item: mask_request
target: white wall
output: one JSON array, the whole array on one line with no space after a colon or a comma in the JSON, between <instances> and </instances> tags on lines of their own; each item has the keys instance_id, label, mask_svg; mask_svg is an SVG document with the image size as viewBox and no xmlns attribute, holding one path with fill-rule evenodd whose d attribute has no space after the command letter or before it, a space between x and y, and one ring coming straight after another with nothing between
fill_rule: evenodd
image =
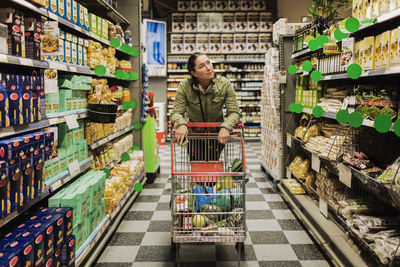
<instances>
[{"instance_id":1,"label":"white wall","mask_svg":"<svg viewBox=\"0 0 400 267\"><path fill-rule=\"evenodd\" d=\"M277 0L278 4L278 17L284 17L288 18L288 22L292 23L297 22L301 22L301 17L309 15L308 11L307 10L311 5L311 0Z\"/></svg>"}]
</instances>

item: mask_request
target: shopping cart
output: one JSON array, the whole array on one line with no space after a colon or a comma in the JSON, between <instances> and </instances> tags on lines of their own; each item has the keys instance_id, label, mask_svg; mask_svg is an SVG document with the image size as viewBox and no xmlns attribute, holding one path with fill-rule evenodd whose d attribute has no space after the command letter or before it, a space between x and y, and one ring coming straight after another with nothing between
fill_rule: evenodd
<instances>
[{"instance_id":1,"label":"shopping cart","mask_svg":"<svg viewBox=\"0 0 400 267\"><path fill-rule=\"evenodd\" d=\"M171 234L171 248L179 265L179 252L180 244L223 243L236 243L239 263L244 251L244 243L246 236L245 213L245 197L246 169L243 130L243 124L238 124L230 138L229 142L224 145L218 144L218 133L210 133L213 129L217 129L222 123L189 123L188 126L191 130L184 144L179 145L174 139L173 132L171 136L171 173L172 177L171 194L172 227ZM195 132L196 128L203 128L200 134ZM209 132L203 131L210 128Z\"/></svg>"}]
</instances>

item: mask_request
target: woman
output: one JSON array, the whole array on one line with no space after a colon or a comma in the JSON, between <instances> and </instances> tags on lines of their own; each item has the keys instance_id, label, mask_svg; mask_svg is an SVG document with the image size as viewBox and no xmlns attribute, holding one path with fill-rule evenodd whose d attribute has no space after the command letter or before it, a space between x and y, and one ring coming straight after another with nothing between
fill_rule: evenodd
<instances>
[{"instance_id":1,"label":"woman","mask_svg":"<svg viewBox=\"0 0 400 267\"><path fill-rule=\"evenodd\" d=\"M171 118L175 128L175 138L180 145L188 134L188 127L185 125L189 122L223 122L219 129L212 129L211 132L218 133L218 145L217 142L192 142L189 148L192 160L218 160L221 151L223 147L230 139L230 133L235 125L239 122L240 114L235 92L229 80L221 76L216 76L212 64L206 54L202 53L195 53L189 57L187 68L191 77L186 79L179 84L175 100ZM223 109L225 105L226 115L224 120ZM199 131L205 131L205 128Z\"/></svg>"}]
</instances>

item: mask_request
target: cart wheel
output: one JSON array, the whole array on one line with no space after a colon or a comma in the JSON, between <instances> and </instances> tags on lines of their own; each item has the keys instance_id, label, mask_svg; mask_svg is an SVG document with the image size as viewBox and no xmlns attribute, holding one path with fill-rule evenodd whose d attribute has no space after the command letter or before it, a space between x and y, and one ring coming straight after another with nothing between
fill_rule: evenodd
<instances>
[{"instance_id":1,"label":"cart wheel","mask_svg":"<svg viewBox=\"0 0 400 267\"><path fill-rule=\"evenodd\" d=\"M239 256L243 257L245 254L245 249L244 242L240 242L236 243L236 247L235 245L237 251L239 254Z\"/></svg>"}]
</instances>

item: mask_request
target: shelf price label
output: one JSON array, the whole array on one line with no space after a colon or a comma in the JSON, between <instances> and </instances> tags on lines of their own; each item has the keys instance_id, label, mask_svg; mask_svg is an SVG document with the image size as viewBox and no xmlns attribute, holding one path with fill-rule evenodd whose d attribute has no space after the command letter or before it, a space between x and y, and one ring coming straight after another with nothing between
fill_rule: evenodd
<instances>
[{"instance_id":1,"label":"shelf price label","mask_svg":"<svg viewBox=\"0 0 400 267\"><path fill-rule=\"evenodd\" d=\"M312 169L318 173L320 172L320 158L317 156L313 154L312 155Z\"/></svg>"},{"instance_id":2,"label":"shelf price label","mask_svg":"<svg viewBox=\"0 0 400 267\"><path fill-rule=\"evenodd\" d=\"M319 202L319 207L320 213L326 217L327 219L328 217L328 206L326 202L322 199L320 197Z\"/></svg>"},{"instance_id":3,"label":"shelf price label","mask_svg":"<svg viewBox=\"0 0 400 267\"><path fill-rule=\"evenodd\" d=\"M69 129L69 130L79 128L79 125L77 119L77 115L66 115L68 116L64 116L66 122Z\"/></svg>"},{"instance_id":4,"label":"shelf price label","mask_svg":"<svg viewBox=\"0 0 400 267\"><path fill-rule=\"evenodd\" d=\"M348 187L351 188L352 180L352 176L351 169L343 164L341 164L338 166L339 174L339 181L340 181Z\"/></svg>"},{"instance_id":5,"label":"shelf price label","mask_svg":"<svg viewBox=\"0 0 400 267\"><path fill-rule=\"evenodd\" d=\"M291 148L292 146L292 141L291 134L290 136L287 132L287 138L286 143L287 141L287 146Z\"/></svg>"},{"instance_id":6,"label":"shelf price label","mask_svg":"<svg viewBox=\"0 0 400 267\"><path fill-rule=\"evenodd\" d=\"M28 66L34 66L32 59L24 58L19 58L20 62L20 64Z\"/></svg>"},{"instance_id":7,"label":"shelf price label","mask_svg":"<svg viewBox=\"0 0 400 267\"><path fill-rule=\"evenodd\" d=\"M74 160L72 163L68 164L68 167L71 178L75 177L81 173L80 166L77 160Z\"/></svg>"}]
</instances>

